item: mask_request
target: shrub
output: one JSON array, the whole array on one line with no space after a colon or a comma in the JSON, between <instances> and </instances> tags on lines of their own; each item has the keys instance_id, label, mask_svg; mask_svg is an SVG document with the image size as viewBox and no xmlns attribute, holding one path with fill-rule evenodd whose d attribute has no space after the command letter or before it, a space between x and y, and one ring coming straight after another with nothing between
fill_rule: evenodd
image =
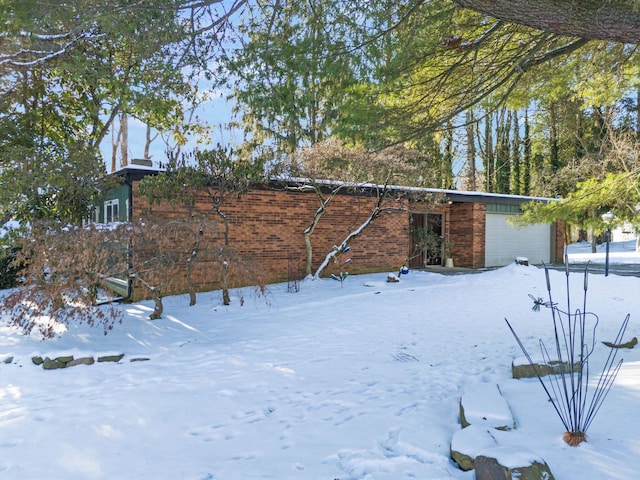
<instances>
[{"instance_id":1,"label":"shrub","mask_svg":"<svg viewBox=\"0 0 640 480\"><path fill-rule=\"evenodd\" d=\"M112 306L99 307L97 304L103 281L113 271L123 271L122 262L112 246L117 240L110 231L61 225L55 222L43 222L33 226L28 235L19 239L14 264L23 265L20 284L6 295L0 305L0 313L7 315L6 325L18 328L26 335L36 331L43 339L55 337L72 323L85 323L92 326L101 326L106 334L119 319L120 312Z\"/></svg>"}]
</instances>

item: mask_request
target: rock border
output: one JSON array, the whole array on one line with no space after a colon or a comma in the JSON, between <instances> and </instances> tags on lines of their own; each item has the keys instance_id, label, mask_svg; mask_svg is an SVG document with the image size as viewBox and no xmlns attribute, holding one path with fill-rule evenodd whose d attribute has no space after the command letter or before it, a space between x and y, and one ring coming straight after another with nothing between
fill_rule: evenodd
<instances>
[{"instance_id":1,"label":"rock border","mask_svg":"<svg viewBox=\"0 0 640 480\"><path fill-rule=\"evenodd\" d=\"M44 357L36 355L31 357L32 363L37 366L42 366L43 369L48 370L67 368L79 365L92 365L96 363L119 363L125 356L124 352L120 354L114 354L98 356L97 357L89 356L75 358L74 355L64 355L53 358L46 356ZM150 361L150 358L142 357L130 358L130 362Z\"/></svg>"},{"instance_id":2,"label":"rock border","mask_svg":"<svg viewBox=\"0 0 640 480\"><path fill-rule=\"evenodd\" d=\"M532 365L525 357L521 357L512 361L512 378L516 379L529 378L535 378L539 375L540 377L572 372L580 372L582 368L582 363L578 362L574 363L572 368L570 362L561 362L557 360L550 360L547 362L540 360L535 361Z\"/></svg>"}]
</instances>

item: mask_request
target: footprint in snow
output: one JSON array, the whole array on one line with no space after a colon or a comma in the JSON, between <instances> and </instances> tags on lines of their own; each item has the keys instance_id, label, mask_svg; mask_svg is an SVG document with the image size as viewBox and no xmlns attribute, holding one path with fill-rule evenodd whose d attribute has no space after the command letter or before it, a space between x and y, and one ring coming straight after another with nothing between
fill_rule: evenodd
<instances>
[{"instance_id":1,"label":"footprint in snow","mask_svg":"<svg viewBox=\"0 0 640 480\"><path fill-rule=\"evenodd\" d=\"M398 361L405 363L410 362L416 362L420 360L416 357L412 355L402 352L400 352L393 355L393 358Z\"/></svg>"}]
</instances>

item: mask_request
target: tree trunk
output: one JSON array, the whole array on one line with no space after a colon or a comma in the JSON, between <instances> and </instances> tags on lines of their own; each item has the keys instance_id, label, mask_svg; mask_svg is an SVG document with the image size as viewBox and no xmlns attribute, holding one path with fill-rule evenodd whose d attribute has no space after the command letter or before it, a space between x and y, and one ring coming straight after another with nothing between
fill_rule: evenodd
<instances>
[{"instance_id":1,"label":"tree trunk","mask_svg":"<svg viewBox=\"0 0 640 480\"><path fill-rule=\"evenodd\" d=\"M495 185L494 192L506 194L510 193L510 188L509 183L511 174L509 146L510 132L510 112L504 107L498 116L495 163Z\"/></svg>"},{"instance_id":2,"label":"tree trunk","mask_svg":"<svg viewBox=\"0 0 640 480\"><path fill-rule=\"evenodd\" d=\"M318 185L313 185L312 187L317 196L320 203L320 207L316 211L310 225L303 233L306 255L305 269L307 277L312 275L313 257L313 250L311 241L311 237L315 229L326 210L328 205L335 196L343 187L334 188L327 198L323 197L321 189Z\"/></svg>"},{"instance_id":3,"label":"tree trunk","mask_svg":"<svg viewBox=\"0 0 640 480\"><path fill-rule=\"evenodd\" d=\"M121 142L120 146L121 152L121 166L123 167L128 165L128 123L127 114L123 112L121 116L120 123Z\"/></svg>"},{"instance_id":4,"label":"tree trunk","mask_svg":"<svg viewBox=\"0 0 640 480\"><path fill-rule=\"evenodd\" d=\"M635 44L640 44L640 12L629 0L583 0L577 1L555 0L453 0L457 5L509 22L528 26L544 31L562 35L580 37L586 39L601 40Z\"/></svg>"},{"instance_id":5,"label":"tree trunk","mask_svg":"<svg viewBox=\"0 0 640 480\"><path fill-rule=\"evenodd\" d=\"M443 189L454 189L455 187L454 183L453 168L454 147L453 130L454 129L451 121L447 123L447 128L445 132L445 149L443 157L441 181L441 185Z\"/></svg>"},{"instance_id":6,"label":"tree trunk","mask_svg":"<svg viewBox=\"0 0 640 480\"><path fill-rule=\"evenodd\" d=\"M223 305L227 306L231 304L230 297L228 278L228 262L225 260L223 260L221 265L222 273L222 293Z\"/></svg>"},{"instance_id":7,"label":"tree trunk","mask_svg":"<svg viewBox=\"0 0 640 480\"><path fill-rule=\"evenodd\" d=\"M333 249L325 258L323 262L314 274L314 278L318 278L331 261L349 245L355 238L359 237L362 233L380 214L382 210L384 201L387 194L387 185L385 185L382 191L378 192L377 202L370 215L358 228L348 234L347 236L338 247Z\"/></svg>"},{"instance_id":8,"label":"tree trunk","mask_svg":"<svg viewBox=\"0 0 640 480\"><path fill-rule=\"evenodd\" d=\"M190 302L189 306L194 306L197 300L196 295L195 283L193 277L194 264L197 256L200 250L200 241L203 234L203 228L202 224L200 224L197 232L194 232L195 236L195 239L191 253L187 261L187 279L189 294ZM190 209L190 217L192 214L192 209Z\"/></svg>"},{"instance_id":9,"label":"tree trunk","mask_svg":"<svg viewBox=\"0 0 640 480\"><path fill-rule=\"evenodd\" d=\"M303 233L305 246L306 254L305 270L306 276L310 276L312 273L313 247L312 249L311 236L312 230L308 229Z\"/></svg>"},{"instance_id":10,"label":"tree trunk","mask_svg":"<svg viewBox=\"0 0 640 480\"><path fill-rule=\"evenodd\" d=\"M475 138L475 122L473 112L472 110L467 110L466 113L466 157L467 163L466 182L466 188L471 191L477 191L476 178L476 170L475 163L476 159Z\"/></svg>"},{"instance_id":11,"label":"tree trunk","mask_svg":"<svg viewBox=\"0 0 640 480\"><path fill-rule=\"evenodd\" d=\"M379 214L381 209L377 205L372 213L357 229L349 233L337 249L335 248L327 255L322 263L316 271L313 278L319 278L319 277L333 259L347 247L349 243L362 234L365 228L371 224Z\"/></svg>"},{"instance_id":12,"label":"tree trunk","mask_svg":"<svg viewBox=\"0 0 640 480\"><path fill-rule=\"evenodd\" d=\"M518 115L516 110L512 110L512 117L513 129L511 151L511 167L512 171L511 190L512 193L518 195L522 195L521 153L520 146L521 145L519 120Z\"/></svg>"},{"instance_id":13,"label":"tree trunk","mask_svg":"<svg viewBox=\"0 0 640 480\"><path fill-rule=\"evenodd\" d=\"M552 103L549 109L549 132L550 154L549 164L551 168L551 172L554 173L559 169L560 162L559 161L558 128L558 122L556 105Z\"/></svg>"},{"instance_id":14,"label":"tree trunk","mask_svg":"<svg viewBox=\"0 0 640 480\"><path fill-rule=\"evenodd\" d=\"M593 230L591 230L591 253L596 253L597 251L597 236ZM593 211L591 215L594 220L597 216L598 215L594 212Z\"/></svg>"},{"instance_id":15,"label":"tree trunk","mask_svg":"<svg viewBox=\"0 0 640 480\"><path fill-rule=\"evenodd\" d=\"M162 318L163 310L163 305L161 292L162 286L158 287L154 287L148 283L138 275L135 276L136 280L140 282L150 293L154 302L154 310L149 317L150 320L154 320Z\"/></svg>"},{"instance_id":16,"label":"tree trunk","mask_svg":"<svg viewBox=\"0 0 640 480\"><path fill-rule=\"evenodd\" d=\"M143 158L146 159L150 158L150 145L152 141L151 136L151 127L147 124L146 126L145 143L143 155Z\"/></svg>"},{"instance_id":17,"label":"tree trunk","mask_svg":"<svg viewBox=\"0 0 640 480\"><path fill-rule=\"evenodd\" d=\"M485 185L484 186L486 192L492 192L494 187L495 163L493 144L493 114L488 111L485 117L484 142L484 151L482 155L483 159L485 180L484 181Z\"/></svg>"},{"instance_id":18,"label":"tree trunk","mask_svg":"<svg viewBox=\"0 0 640 480\"><path fill-rule=\"evenodd\" d=\"M144 148L143 157L145 159L149 159L151 158L150 153L150 146L153 141L158 137L159 133L156 133L153 137L151 134L151 128L147 123L146 127L145 144Z\"/></svg>"},{"instance_id":19,"label":"tree trunk","mask_svg":"<svg viewBox=\"0 0 640 480\"><path fill-rule=\"evenodd\" d=\"M197 299L195 288L195 285L193 279L193 264L195 260L195 250L187 261L187 279L189 298L190 299L189 306L193 306L196 305Z\"/></svg>"},{"instance_id":20,"label":"tree trunk","mask_svg":"<svg viewBox=\"0 0 640 480\"><path fill-rule=\"evenodd\" d=\"M636 88L636 137L640 137L640 86ZM640 240L640 235L639 238Z\"/></svg>"},{"instance_id":21,"label":"tree trunk","mask_svg":"<svg viewBox=\"0 0 640 480\"><path fill-rule=\"evenodd\" d=\"M117 135L114 135L115 130L115 126L113 126L111 132L112 130L112 142L111 140L112 145L111 166L111 172L114 172L117 168L117 151L120 143L121 135L121 131L119 128Z\"/></svg>"},{"instance_id":22,"label":"tree trunk","mask_svg":"<svg viewBox=\"0 0 640 480\"><path fill-rule=\"evenodd\" d=\"M524 145L523 152L522 179L522 183L521 194L526 195L530 195L531 191L531 170L532 162L531 147L530 126L528 116L528 109L525 111L523 141Z\"/></svg>"},{"instance_id":23,"label":"tree trunk","mask_svg":"<svg viewBox=\"0 0 640 480\"><path fill-rule=\"evenodd\" d=\"M222 289L223 305L227 306L230 305L229 283L228 274L229 265L226 256L229 250L230 245L229 228L229 222L227 216L221 211L219 205L216 209L216 213L222 218L224 227L224 246L220 250L218 259L219 258L221 268L222 284Z\"/></svg>"},{"instance_id":24,"label":"tree trunk","mask_svg":"<svg viewBox=\"0 0 640 480\"><path fill-rule=\"evenodd\" d=\"M163 306L162 297L154 293L153 296L154 306L154 310L150 316L149 317L150 320L154 320L162 318L163 310Z\"/></svg>"}]
</instances>

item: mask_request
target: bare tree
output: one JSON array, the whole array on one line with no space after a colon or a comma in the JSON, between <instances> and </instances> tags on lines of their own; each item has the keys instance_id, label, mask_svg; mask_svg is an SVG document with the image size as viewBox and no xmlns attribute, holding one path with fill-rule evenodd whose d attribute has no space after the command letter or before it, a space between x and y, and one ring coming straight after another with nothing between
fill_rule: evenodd
<instances>
[{"instance_id":1,"label":"bare tree","mask_svg":"<svg viewBox=\"0 0 640 480\"><path fill-rule=\"evenodd\" d=\"M149 318L153 320L161 318L164 311L163 298L168 292L172 293L185 276L183 274L185 268L189 269L192 259L189 250L192 245L184 239L198 237L198 224L180 221L176 222L168 221L164 219L147 216L144 221L131 224L126 224L119 228L125 229L128 240L128 275L138 284L142 286L154 302L154 310ZM191 283L192 275L186 275L187 283Z\"/></svg>"},{"instance_id":2,"label":"bare tree","mask_svg":"<svg viewBox=\"0 0 640 480\"><path fill-rule=\"evenodd\" d=\"M382 213L401 210L408 211L410 207L404 192L390 186L395 182L407 185L432 182L437 174L424 166L428 164L422 153L399 145L376 151L368 151L360 147L349 147L333 138L298 153L296 167L303 175L298 184L290 188L315 192L319 202L319 208L315 211L310 223L303 233L306 250L306 273L316 279L336 257L346 250L350 243L361 235ZM330 207L330 203L339 193L364 194L376 197L369 214L358 227L347 234L326 256L314 273L312 263L313 257L311 237L322 217ZM423 202L430 194L418 194L419 190L413 190L414 198L420 197Z\"/></svg>"},{"instance_id":3,"label":"bare tree","mask_svg":"<svg viewBox=\"0 0 640 480\"><path fill-rule=\"evenodd\" d=\"M222 287L223 303L228 306L231 302L229 291L234 270L230 265L238 258L231 243L229 219L225 208L227 200L245 193L251 185L263 176L264 165L258 160L238 158L233 151L218 145L215 149L200 151L193 157L183 157L174 161L165 172L154 177L146 177L141 184L141 191L152 203L165 200L174 205L180 205L188 209L193 226L200 225L200 230L194 229L188 238L193 238L191 254L192 260L202 249L199 236L215 217L222 226L216 232L222 245L209 245L206 249L210 255L214 255L218 264L217 270L220 274ZM200 220L195 220L198 214L204 217Z\"/></svg>"}]
</instances>

